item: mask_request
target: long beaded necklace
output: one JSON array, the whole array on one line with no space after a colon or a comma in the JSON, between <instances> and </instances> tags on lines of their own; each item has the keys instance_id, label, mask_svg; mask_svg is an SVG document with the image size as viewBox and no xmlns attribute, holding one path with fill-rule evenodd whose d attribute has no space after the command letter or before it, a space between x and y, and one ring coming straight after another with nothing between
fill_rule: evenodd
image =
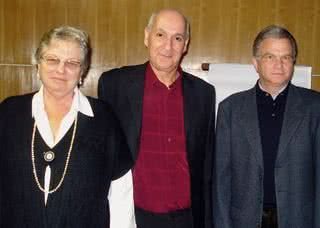
<instances>
[{"instance_id":1,"label":"long beaded necklace","mask_svg":"<svg viewBox=\"0 0 320 228\"><path fill-rule=\"evenodd\" d=\"M59 189L63 182L66 174L70 159L75 137L77 126L77 115L74 122L74 126L71 140L67 157L63 173L61 178L59 182L56 187L51 190L48 191L48 194L50 194L55 192ZM35 165L34 146L35 135L36 129L36 123L34 123L32 136L31 149L31 154L33 173L34 177L37 185L40 190L45 193L46 191L41 185L38 178Z\"/></svg>"}]
</instances>

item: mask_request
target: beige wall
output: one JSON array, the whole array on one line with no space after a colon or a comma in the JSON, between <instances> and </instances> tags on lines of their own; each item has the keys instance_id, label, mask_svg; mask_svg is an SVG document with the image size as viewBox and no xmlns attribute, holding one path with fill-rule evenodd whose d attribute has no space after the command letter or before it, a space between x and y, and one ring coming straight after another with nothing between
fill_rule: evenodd
<instances>
[{"instance_id":1,"label":"beige wall","mask_svg":"<svg viewBox=\"0 0 320 228\"><path fill-rule=\"evenodd\" d=\"M259 30L267 25L275 23L285 26L293 33L299 43L299 51L298 64L313 66L313 75L320 75L320 0L314 0L183 0L53 0L0 0L0 100L7 96L29 92L37 89L39 84L36 78L36 71L32 63L32 56L42 34L46 31L55 26L66 24L79 27L86 30L90 35L93 48L93 55L92 68L84 89L87 94L96 96L96 84L101 72L107 69L124 65L141 63L147 60L146 52L143 42L143 30L149 16L153 11L163 7L172 7L177 8L187 15L191 22L192 39L188 54L183 63L185 67L193 69L200 68L201 63L206 62L219 63L223 62L238 63L250 63L252 41ZM320 77L313 76L313 89L320 90Z\"/></svg>"}]
</instances>

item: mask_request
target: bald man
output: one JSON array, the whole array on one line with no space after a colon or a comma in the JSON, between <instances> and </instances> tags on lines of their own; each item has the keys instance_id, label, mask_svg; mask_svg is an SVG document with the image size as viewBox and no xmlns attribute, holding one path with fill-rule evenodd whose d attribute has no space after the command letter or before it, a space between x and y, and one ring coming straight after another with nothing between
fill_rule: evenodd
<instances>
[{"instance_id":1,"label":"bald man","mask_svg":"<svg viewBox=\"0 0 320 228\"><path fill-rule=\"evenodd\" d=\"M132 172L135 219L138 228L212 228L211 195L211 177L215 114L215 90L213 86L194 76L183 71L180 66L183 57L187 50L189 39L189 23L184 15L174 9L163 9L151 15L145 31L144 43L147 48L149 56L149 61L141 65L123 67L103 73L99 80L98 91L98 96L112 106L121 123L126 135L133 159L135 163Z\"/></svg>"}]
</instances>

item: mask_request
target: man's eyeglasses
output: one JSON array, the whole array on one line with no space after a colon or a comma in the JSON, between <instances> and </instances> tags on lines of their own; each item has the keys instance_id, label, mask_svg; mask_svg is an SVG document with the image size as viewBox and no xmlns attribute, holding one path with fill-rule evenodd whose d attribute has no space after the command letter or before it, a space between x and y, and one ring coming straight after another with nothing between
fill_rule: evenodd
<instances>
[{"instance_id":1,"label":"man's eyeglasses","mask_svg":"<svg viewBox=\"0 0 320 228\"><path fill-rule=\"evenodd\" d=\"M293 64L295 61L294 57L291 55L276 56L276 55L268 53L264 54L256 57L259 59L260 59L265 62L268 63L274 64L275 63L278 61L279 61L283 64Z\"/></svg>"},{"instance_id":2,"label":"man's eyeglasses","mask_svg":"<svg viewBox=\"0 0 320 228\"><path fill-rule=\"evenodd\" d=\"M80 61L78 60L72 59L68 59L63 61L58 58L58 57L49 55L51 56L43 56L42 55L41 60L43 60L48 67L49 68L52 70L56 69L62 61L64 63L64 67L71 71L74 71L79 69L81 65Z\"/></svg>"}]
</instances>

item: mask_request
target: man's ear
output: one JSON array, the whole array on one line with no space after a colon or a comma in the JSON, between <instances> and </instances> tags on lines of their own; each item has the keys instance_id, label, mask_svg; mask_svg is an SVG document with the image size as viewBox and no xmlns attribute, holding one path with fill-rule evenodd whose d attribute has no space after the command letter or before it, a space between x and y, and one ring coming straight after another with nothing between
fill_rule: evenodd
<instances>
[{"instance_id":1,"label":"man's ear","mask_svg":"<svg viewBox=\"0 0 320 228\"><path fill-rule=\"evenodd\" d=\"M144 43L146 47L148 47L149 39L149 35L150 33L149 28L146 27L144 31Z\"/></svg>"},{"instance_id":2,"label":"man's ear","mask_svg":"<svg viewBox=\"0 0 320 228\"><path fill-rule=\"evenodd\" d=\"M252 59L252 63L257 73L258 73L258 63L256 58L254 56Z\"/></svg>"},{"instance_id":3,"label":"man's ear","mask_svg":"<svg viewBox=\"0 0 320 228\"><path fill-rule=\"evenodd\" d=\"M40 68L40 64L38 64L40 63L36 64L36 68L37 72L36 71L37 79L40 80L40 73L39 72Z\"/></svg>"},{"instance_id":4,"label":"man's ear","mask_svg":"<svg viewBox=\"0 0 320 228\"><path fill-rule=\"evenodd\" d=\"M186 52L188 47L189 39L186 39L185 42L183 52L184 54Z\"/></svg>"}]
</instances>

